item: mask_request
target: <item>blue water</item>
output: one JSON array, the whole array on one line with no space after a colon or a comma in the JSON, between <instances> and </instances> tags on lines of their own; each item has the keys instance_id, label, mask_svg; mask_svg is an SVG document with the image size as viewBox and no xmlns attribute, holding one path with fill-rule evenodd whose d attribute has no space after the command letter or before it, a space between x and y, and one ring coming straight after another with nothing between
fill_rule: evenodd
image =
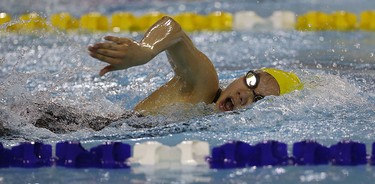
<instances>
[{"instance_id":1,"label":"blue water","mask_svg":"<svg viewBox=\"0 0 375 184\"><path fill-rule=\"evenodd\" d=\"M100 131L93 131L86 127L67 127L74 131L64 134L56 134L46 129L35 127L32 122L39 116L34 103L45 104L54 103L78 109L82 113L90 113L96 115L119 115L125 110L131 110L137 103L171 78L173 74L164 54L159 55L146 65L112 73L101 78L96 74L104 65L88 56L86 49L87 45L100 41L103 36L112 33L90 34L67 34L56 30L51 33L20 35L9 33L0 33L1 40L0 55L0 121L4 127L8 129L8 135L2 136L0 140L5 146L12 146L23 141L41 141L52 144L62 140L80 140L86 148L108 141L119 141L133 145L138 142L156 140L168 145L174 145L184 140L197 140L208 141L212 147L220 145L230 140L240 140L253 144L266 140L277 140L287 143L290 151L292 143L311 138L327 146L334 144L342 140L355 140L367 144L367 152L371 154L371 145L375 140L375 33L358 31L352 32L305 32L274 30L266 30L189 33L196 46L210 57L217 70L223 87L250 69L265 67L275 67L296 72L305 84L304 90L279 97L269 97L240 111L221 113L207 113L208 105L199 104L190 111L175 110L164 116L157 116L138 118L134 117L114 123ZM178 168L146 167L135 166L128 170L84 169L67 169L58 167L34 169L22 169L18 168L0 169L0 183L101 183L117 182L130 183L308 183L371 183L375 178L375 171L373 166L340 167L330 166L245 168L241 169L213 170L203 167L182 167ZM356 12L367 9L375 4L369 0L360 5L352 6L356 1L299 1L262 1L257 2L238 1L232 6L228 1L156 1L147 5L144 1L113 1L104 3L100 1L82 1L79 10L75 5L75 1L33 1L31 7L29 1L0 1L0 10L16 14L34 10L46 15L60 11L68 10L78 15L94 9L108 14L118 9L131 10L139 14L153 10L164 10L171 14L181 11L195 11L204 13L219 9L234 12L241 10L255 10L265 15L275 10L291 10L298 13L310 8L328 11L340 9ZM138 40L142 37L142 33L122 33L114 35L128 37ZM153 124L153 128L135 129L127 124L139 124L146 123ZM12 9L4 8L7 6L16 7Z\"/></svg>"}]
</instances>

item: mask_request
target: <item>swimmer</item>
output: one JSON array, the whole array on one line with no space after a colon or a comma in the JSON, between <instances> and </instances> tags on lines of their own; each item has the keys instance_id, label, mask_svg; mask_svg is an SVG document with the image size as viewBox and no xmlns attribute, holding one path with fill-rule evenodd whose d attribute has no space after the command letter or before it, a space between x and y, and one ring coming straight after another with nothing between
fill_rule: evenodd
<instances>
[{"instance_id":1,"label":"swimmer","mask_svg":"<svg viewBox=\"0 0 375 184\"><path fill-rule=\"evenodd\" d=\"M88 47L89 54L93 57L108 64L99 73L100 77L111 71L126 69L147 63L160 53L164 51L166 52L170 64L175 74L173 78L135 106L135 112L131 111L124 112L120 117L103 117L92 114L79 113L81 112L73 108L66 107L56 104L37 104L38 116L34 123L35 127L45 128L56 133L65 133L74 131L84 128L89 128L98 131L108 126L116 121L120 121L124 119L142 117L145 115L161 114L164 107L182 103L195 104L201 103L214 104L215 109L219 111L231 111L243 108L267 96L273 95L278 96L297 90L302 89L303 86L298 77L293 73L271 68L264 68L256 70L250 70L243 76L236 79L224 89L220 89L218 77L217 73L210 59L196 48L193 43L178 23L169 17L164 17L149 28L142 40L137 42L130 39L111 36L105 37L106 42L97 43ZM135 122L126 125L136 128L149 128L155 126L151 124L139 124Z\"/></svg>"},{"instance_id":2,"label":"swimmer","mask_svg":"<svg viewBox=\"0 0 375 184\"><path fill-rule=\"evenodd\" d=\"M175 74L173 78L135 106L134 110L143 114L157 114L164 107L178 103L186 103L195 104L203 102L207 104L215 103L216 109L220 111L230 111L243 108L267 96L273 95L278 96L302 88L302 84L297 76L293 73L271 68L265 68L257 70L251 70L228 85L225 89L221 90L219 86L219 82L217 73L212 63L208 57L196 48L191 40L176 21L169 17L164 17L148 29L143 38L139 42L126 38L110 36L105 37L106 42L100 42L88 47L90 56L108 64L98 74L102 76L109 72L130 68L136 66L142 65L148 62L161 52L165 51L169 62Z\"/></svg>"}]
</instances>

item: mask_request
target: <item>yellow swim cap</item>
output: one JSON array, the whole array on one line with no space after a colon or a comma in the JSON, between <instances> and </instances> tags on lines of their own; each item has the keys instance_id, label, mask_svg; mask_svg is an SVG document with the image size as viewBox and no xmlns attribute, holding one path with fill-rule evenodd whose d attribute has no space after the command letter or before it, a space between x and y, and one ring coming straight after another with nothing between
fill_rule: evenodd
<instances>
[{"instance_id":1,"label":"yellow swim cap","mask_svg":"<svg viewBox=\"0 0 375 184\"><path fill-rule=\"evenodd\" d=\"M292 72L288 72L273 68L262 68L261 70L268 73L269 74L275 78L279 85L280 89L280 95L282 95L288 93L289 93L295 90L299 90L303 89L303 85L300 81L300 80L296 74Z\"/></svg>"}]
</instances>

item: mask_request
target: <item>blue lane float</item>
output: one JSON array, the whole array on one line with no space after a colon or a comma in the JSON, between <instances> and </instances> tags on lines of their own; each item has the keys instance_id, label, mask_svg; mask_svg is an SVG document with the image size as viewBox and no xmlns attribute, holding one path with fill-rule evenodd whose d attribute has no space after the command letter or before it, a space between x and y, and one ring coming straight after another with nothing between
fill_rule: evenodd
<instances>
[{"instance_id":1,"label":"blue lane float","mask_svg":"<svg viewBox=\"0 0 375 184\"><path fill-rule=\"evenodd\" d=\"M55 147L55 156L53 156L52 145L45 144L38 142L27 142L11 147L10 149L6 148L0 142L0 168L15 167L27 168L50 167L55 166L71 168L130 168L131 164L150 165L156 165L163 161L155 161L155 159L160 157L159 153L168 154L168 162L175 162L182 165L207 165L213 169L224 169L250 167L255 166L259 167L266 166L288 166L311 165L334 165L338 166L375 165L375 143L372 144L372 151L370 157L366 151L366 145L362 143L351 141L342 141L328 147L322 145L314 141L308 140L294 143L293 148L292 155L288 155L288 145L284 143L276 141L266 141L253 145L240 141L231 141L219 146L212 148L210 156L208 143L201 141L185 141L175 146L170 147L157 142L153 144L147 143L139 144L135 144L133 152L130 145L119 142L109 142L93 147L88 151L78 142L67 141L57 143ZM154 152L147 154L150 150L146 148L153 145L155 148ZM170 157L177 157L171 160Z\"/></svg>"},{"instance_id":2,"label":"blue lane float","mask_svg":"<svg viewBox=\"0 0 375 184\"><path fill-rule=\"evenodd\" d=\"M369 161L370 166L371 165L375 165L375 141L372 145L372 150L371 157Z\"/></svg>"},{"instance_id":3,"label":"blue lane float","mask_svg":"<svg viewBox=\"0 0 375 184\"><path fill-rule=\"evenodd\" d=\"M122 142L109 142L111 143L106 143L93 148L90 151L98 161L98 167L101 168L128 168L130 167L128 162L127 161L131 156L131 149L130 145L121 143Z\"/></svg>"},{"instance_id":4,"label":"blue lane float","mask_svg":"<svg viewBox=\"0 0 375 184\"><path fill-rule=\"evenodd\" d=\"M343 141L331 146L330 148L331 163L334 165L353 166L356 165L363 165L368 163L367 159L366 148L365 144L351 141Z\"/></svg>"},{"instance_id":5,"label":"blue lane float","mask_svg":"<svg viewBox=\"0 0 375 184\"><path fill-rule=\"evenodd\" d=\"M83 146L78 142L71 142L67 141L65 142L57 143L56 148L56 154L57 160L56 165L71 168L129 168L129 165L127 163L127 159L131 156L130 145L125 144L118 142L105 143L105 144L94 147L89 151L83 148Z\"/></svg>"},{"instance_id":6,"label":"blue lane float","mask_svg":"<svg viewBox=\"0 0 375 184\"><path fill-rule=\"evenodd\" d=\"M209 162L211 168L219 168L217 169L226 168L237 168L249 166L262 166L273 165L271 166L280 165L288 165L289 158L287 152L287 144L274 141L268 141L260 143L254 146L248 144L241 141L233 141L212 149L212 156L207 158L208 164Z\"/></svg>"},{"instance_id":7,"label":"blue lane float","mask_svg":"<svg viewBox=\"0 0 375 184\"><path fill-rule=\"evenodd\" d=\"M289 157L288 158L287 148L287 144L281 142L275 141L266 141L268 142L264 142L256 144L255 147L257 151L256 159L254 159L254 165L257 166L278 165L284 165L282 166L288 165Z\"/></svg>"},{"instance_id":8,"label":"blue lane float","mask_svg":"<svg viewBox=\"0 0 375 184\"><path fill-rule=\"evenodd\" d=\"M95 167L96 165L95 161L92 155L78 142L73 142L67 141L65 142L61 142L56 144L56 156L57 158L56 165L59 166L71 168L80 168Z\"/></svg>"},{"instance_id":9,"label":"blue lane float","mask_svg":"<svg viewBox=\"0 0 375 184\"><path fill-rule=\"evenodd\" d=\"M322 145L314 141L302 141L293 144L293 160L296 165L315 165L328 164L330 159L330 152L329 148Z\"/></svg>"},{"instance_id":10,"label":"blue lane float","mask_svg":"<svg viewBox=\"0 0 375 184\"><path fill-rule=\"evenodd\" d=\"M54 161L52 157L52 146L50 145L37 142L26 142L19 145L12 147L11 152L12 157L13 157L12 161L11 166L18 167L28 168L45 167L49 167L53 165Z\"/></svg>"},{"instance_id":11,"label":"blue lane float","mask_svg":"<svg viewBox=\"0 0 375 184\"><path fill-rule=\"evenodd\" d=\"M11 164L11 159L13 158L12 155L11 150L4 148L2 143L0 143L0 168L2 168L9 167Z\"/></svg>"},{"instance_id":12,"label":"blue lane float","mask_svg":"<svg viewBox=\"0 0 375 184\"><path fill-rule=\"evenodd\" d=\"M255 148L246 143L245 143L241 141L233 141L212 149L212 153L211 157L208 157L207 160L210 165L211 168L234 168L243 167L247 166L250 162L250 158L255 152Z\"/></svg>"}]
</instances>

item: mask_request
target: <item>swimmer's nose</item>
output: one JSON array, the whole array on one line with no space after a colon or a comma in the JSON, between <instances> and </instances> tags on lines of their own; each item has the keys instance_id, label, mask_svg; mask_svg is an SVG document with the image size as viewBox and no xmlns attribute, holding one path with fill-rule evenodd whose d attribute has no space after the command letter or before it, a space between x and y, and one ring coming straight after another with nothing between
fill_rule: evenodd
<instances>
[{"instance_id":1,"label":"swimmer's nose","mask_svg":"<svg viewBox=\"0 0 375 184\"><path fill-rule=\"evenodd\" d=\"M248 101L248 100L251 96L252 93L247 90L240 90L237 92L239 96L241 106L242 105L246 105Z\"/></svg>"}]
</instances>

